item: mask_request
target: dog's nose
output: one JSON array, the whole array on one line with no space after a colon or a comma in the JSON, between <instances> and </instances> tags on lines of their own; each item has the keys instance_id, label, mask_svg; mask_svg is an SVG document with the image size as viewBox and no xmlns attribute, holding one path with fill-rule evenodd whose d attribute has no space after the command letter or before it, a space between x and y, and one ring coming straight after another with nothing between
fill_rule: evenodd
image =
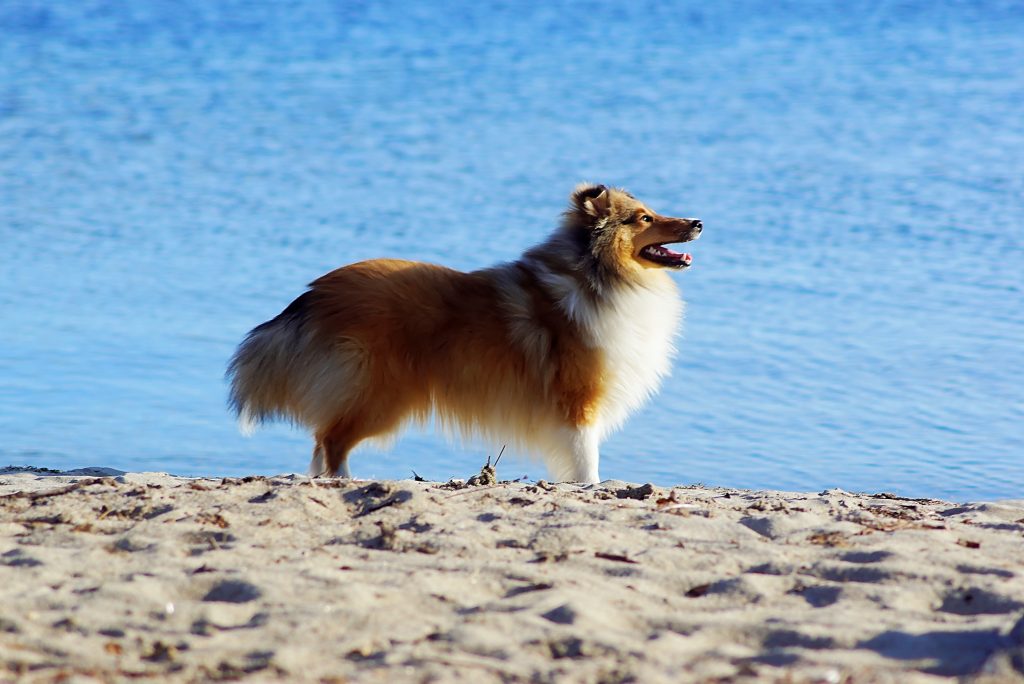
<instances>
[{"instance_id":1,"label":"dog's nose","mask_svg":"<svg viewBox=\"0 0 1024 684\"><path fill-rule=\"evenodd\" d=\"M691 220L691 225L692 229L698 233L702 232L703 226L701 220L697 219Z\"/></svg>"}]
</instances>

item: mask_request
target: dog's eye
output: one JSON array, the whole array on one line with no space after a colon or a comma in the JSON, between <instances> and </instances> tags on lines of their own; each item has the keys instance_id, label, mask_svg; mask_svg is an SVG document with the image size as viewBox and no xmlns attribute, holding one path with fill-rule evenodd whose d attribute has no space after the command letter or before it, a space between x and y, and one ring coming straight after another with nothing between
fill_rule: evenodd
<instances>
[{"instance_id":1,"label":"dog's eye","mask_svg":"<svg viewBox=\"0 0 1024 684\"><path fill-rule=\"evenodd\" d=\"M645 222L649 223L653 221L653 218L649 215L644 214L646 215L641 216L640 220L644 222Z\"/></svg>"}]
</instances>

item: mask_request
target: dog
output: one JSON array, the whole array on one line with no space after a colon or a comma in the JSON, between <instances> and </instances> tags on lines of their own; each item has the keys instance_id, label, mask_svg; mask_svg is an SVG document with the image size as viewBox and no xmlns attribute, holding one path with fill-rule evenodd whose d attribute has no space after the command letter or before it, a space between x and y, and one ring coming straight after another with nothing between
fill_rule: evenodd
<instances>
[{"instance_id":1,"label":"dog","mask_svg":"<svg viewBox=\"0 0 1024 684\"><path fill-rule=\"evenodd\" d=\"M690 268L692 255L673 251L664 245L694 240L703 232L700 219L661 216L625 190L592 183L576 186L560 226L542 243L526 251L519 260L467 273L427 263L380 258L345 266L320 277L276 317L251 330L229 363L230 403L245 430L270 419L288 419L311 430L315 440L309 474L350 477L349 454L360 442L390 438L408 423L421 423L434 416L444 428L468 438L480 438L543 458L552 480L591 483L599 482L599 444L654 392L669 372L684 305L668 271Z\"/></svg>"}]
</instances>

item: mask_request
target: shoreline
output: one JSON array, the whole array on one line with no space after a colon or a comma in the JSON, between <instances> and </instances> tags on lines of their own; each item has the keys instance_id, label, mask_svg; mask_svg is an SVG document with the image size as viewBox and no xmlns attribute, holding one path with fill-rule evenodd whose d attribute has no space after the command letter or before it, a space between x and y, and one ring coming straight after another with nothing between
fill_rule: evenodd
<instances>
[{"instance_id":1,"label":"shoreline","mask_svg":"<svg viewBox=\"0 0 1024 684\"><path fill-rule=\"evenodd\" d=\"M962 676L979 682L1024 680L1024 502L954 503L830 490L810 493L637 485L611 481L591 486L519 482L488 484L308 479L302 476L199 478L95 469L77 474L4 470L0 482L0 680L55 681L71 675L85 681L249 679L303 681L730 681L927 682Z\"/></svg>"}]
</instances>

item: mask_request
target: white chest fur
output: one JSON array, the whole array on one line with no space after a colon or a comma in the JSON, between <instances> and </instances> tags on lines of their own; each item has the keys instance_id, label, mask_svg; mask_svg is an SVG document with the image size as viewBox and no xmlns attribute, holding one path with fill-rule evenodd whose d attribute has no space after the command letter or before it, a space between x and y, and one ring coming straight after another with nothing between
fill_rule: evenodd
<instances>
[{"instance_id":1,"label":"white chest fur","mask_svg":"<svg viewBox=\"0 0 1024 684\"><path fill-rule=\"evenodd\" d=\"M553 272L543 264L527 258L522 261L531 269L567 316L584 330L590 346L603 352L603 383L605 391L601 404L596 432L598 441L620 426L630 413L640 407L658 388L662 379L670 372L684 308L678 289L670 277L662 272L651 272L642 284L620 284L597 299L583 293L579 281L570 275Z\"/></svg>"},{"instance_id":2,"label":"white chest fur","mask_svg":"<svg viewBox=\"0 0 1024 684\"><path fill-rule=\"evenodd\" d=\"M658 388L663 378L670 372L675 351L675 340L678 334L684 309L684 304L675 285L667 275L658 274L642 287L622 287L597 304L576 309L577 319L590 334L592 344L604 352L605 397L602 403L598 430L602 437L620 426L629 414L643 404Z\"/></svg>"}]
</instances>

